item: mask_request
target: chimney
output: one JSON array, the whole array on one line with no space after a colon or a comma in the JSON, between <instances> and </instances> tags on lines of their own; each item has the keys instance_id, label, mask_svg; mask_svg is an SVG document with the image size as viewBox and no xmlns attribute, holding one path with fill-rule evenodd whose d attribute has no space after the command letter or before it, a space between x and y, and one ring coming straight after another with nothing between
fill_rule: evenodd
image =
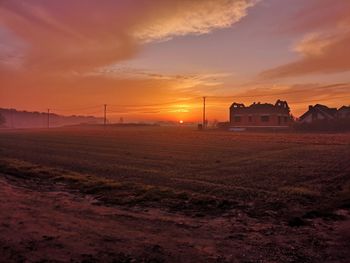
<instances>
[{"instance_id":1,"label":"chimney","mask_svg":"<svg viewBox=\"0 0 350 263\"><path fill-rule=\"evenodd\" d=\"M312 110L313 106L311 105L309 105L309 110Z\"/></svg>"}]
</instances>

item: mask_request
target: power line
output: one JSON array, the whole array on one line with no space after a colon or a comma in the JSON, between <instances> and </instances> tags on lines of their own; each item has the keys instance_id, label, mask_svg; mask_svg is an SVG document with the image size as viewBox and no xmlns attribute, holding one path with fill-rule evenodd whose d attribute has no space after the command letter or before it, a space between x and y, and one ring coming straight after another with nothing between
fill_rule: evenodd
<instances>
[{"instance_id":1,"label":"power line","mask_svg":"<svg viewBox=\"0 0 350 263\"><path fill-rule=\"evenodd\" d=\"M115 105L111 104L108 106L117 107L123 107L127 108L140 107L150 107L163 106L175 104L180 103L184 103L196 100L200 98L201 97L192 97L194 98L179 100L169 101L164 103L146 104L123 104Z\"/></svg>"},{"instance_id":2,"label":"power line","mask_svg":"<svg viewBox=\"0 0 350 263\"><path fill-rule=\"evenodd\" d=\"M123 109L115 110L111 109L107 109L107 105L108 104L103 104L104 109L103 112L104 123L107 123L107 113L119 113L117 114L126 113L151 114L157 114L167 109L166 107L158 108L152 111L147 111L145 108L152 106L161 106L170 105L175 103L179 103L179 101L175 101L173 102L162 103L154 104L150 104L128 105L119 105L119 107ZM213 98L215 101L215 98L221 98L232 99L232 97L237 98L241 96L206 96L202 97L203 101L203 124L205 123L206 117L206 112L208 104L208 98ZM336 99L350 98L350 96L337 96L330 98L322 98L311 100L307 100L288 102L291 104L305 103L309 103L321 101L335 100ZM93 114L97 114L101 111L93 111L95 112L84 113L84 115ZM198 98L196 97L191 99L185 101L193 101ZM94 108L96 107L86 107L82 109ZM244 96L247 97L257 97L255 96ZM270 95L265 96L272 96L272 94L268 94ZM108 105L109 106L117 106L115 105ZM277 94L282 94L281 92ZM132 108L127 109L132 106ZM209 105L211 104L209 101Z\"/></svg>"},{"instance_id":3,"label":"power line","mask_svg":"<svg viewBox=\"0 0 350 263\"><path fill-rule=\"evenodd\" d=\"M96 109L101 107L101 105L95 105L97 106L93 106L81 107L74 108L66 109L68 108L62 109L60 109L54 108L50 110L57 111L79 111L91 109Z\"/></svg>"},{"instance_id":4,"label":"power line","mask_svg":"<svg viewBox=\"0 0 350 263\"><path fill-rule=\"evenodd\" d=\"M46 125L49 130L51 123L50 115L53 115L55 111L81 111L91 109L95 109L97 110L91 111L88 113L81 113L77 116L85 116L83 117L91 116L97 118L95 114L102 114L103 118L103 124L107 126L107 114L110 113L122 114L126 113L133 114L158 114L164 111L170 112L168 107L165 106L170 105L197 101L195 105L191 108L200 108L200 97L203 101L203 114L202 118L203 128L206 128L207 122L206 117L206 113L208 105L215 106L215 99L249 98L258 97L262 97L282 95L292 94L302 92L305 90L297 90L293 91L280 92L271 94L249 95L244 95L240 96L236 95L218 96L214 96L194 97L186 99L180 100L169 101L164 103L144 104L136 104L128 105L124 104L117 105L109 104L107 109L107 104L102 104L94 106L79 107L67 109L48 108L46 113L47 115L47 123ZM346 99L350 98L350 95L344 94L348 96L341 96L341 95L328 98L323 98L304 100L293 101L289 101L290 104L311 103L316 102L329 101L339 99ZM345 88L347 84L338 84L336 85L331 85L320 87L320 89L327 89L333 87L343 87ZM11 125L13 128L13 117L11 113ZM101 107L103 105L103 112L97 109ZM208 103L208 98L213 99ZM113 107L118 108L118 110L114 110ZM218 105L222 102L217 102Z\"/></svg>"},{"instance_id":5,"label":"power line","mask_svg":"<svg viewBox=\"0 0 350 263\"><path fill-rule=\"evenodd\" d=\"M97 114L101 115L101 110L97 110L99 111L89 112L85 112L81 114L75 114L69 116L87 116L95 114Z\"/></svg>"},{"instance_id":6,"label":"power line","mask_svg":"<svg viewBox=\"0 0 350 263\"><path fill-rule=\"evenodd\" d=\"M168 108L164 107L159 108L159 106L164 106L181 103L186 103L198 100L201 97L194 97L187 99L170 101L162 103L146 104L109 104L110 108L107 112L107 105L103 103L104 109L103 115L104 123L107 123L107 113L127 113L150 114L156 114ZM295 90L291 91L278 92L267 94L242 95L238 95L214 96L206 96L203 100L203 124L205 125L206 114L207 98L210 98L214 100L219 99L231 99L263 97L268 97L282 95L294 94L298 93L305 92L305 90ZM93 106L81 107L66 109L50 109L56 111L81 111L91 109L96 109L102 106L100 105ZM337 97L323 99L307 100L295 102L289 102L292 103L303 103L339 99L343 98L347 98L349 96L339 96ZM328 85L316 88L319 89L327 89L339 87L345 87L349 84L345 83L341 83L334 85ZM84 115L91 114L96 114L99 112L95 111L90 113L84 113ZM146 108L151 108L156 107L152 112ZM113 108L120 108L117 110L113 110Z\"/></svg>"}]
</instances>

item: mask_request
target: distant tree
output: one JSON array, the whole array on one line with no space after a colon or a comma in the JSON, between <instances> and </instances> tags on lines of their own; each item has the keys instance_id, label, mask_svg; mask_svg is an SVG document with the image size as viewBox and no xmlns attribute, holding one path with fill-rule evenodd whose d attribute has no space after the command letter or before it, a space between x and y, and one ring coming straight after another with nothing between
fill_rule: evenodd
<instances>
[{"instance_id":1,"label":"distant tree","mask_svg":"<svg viewBox=\"0 0 350 263\"><path fill-rule=\"evenodd\" d=\"M0 114L0 127L4 125L6 121L6 120L3 115Z\"/></svg>"}]
</instances>

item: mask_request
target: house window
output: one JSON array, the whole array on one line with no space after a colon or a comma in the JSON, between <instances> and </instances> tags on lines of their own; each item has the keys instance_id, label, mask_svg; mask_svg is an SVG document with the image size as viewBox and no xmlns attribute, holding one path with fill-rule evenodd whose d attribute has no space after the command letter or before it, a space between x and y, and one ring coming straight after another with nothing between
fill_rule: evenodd
<instances>
[{"instance_id":1,"label":"house window","mask_svg":"<svg viewBox=\"0 0 350 263\"><path fill-rule=\"evenodd\" d=\"M241 122L241 116L235 116L234 118L234 122Z\"/></svg>"},{"instance_id":2,"label":"house window","mask_svg":"<svg viewBox=\"0 0 350 263\"><path fill-rule=\"evenodd\" d=\"M284 117L284 122L288 122L288 117Z\"/></svg>"},{"instance_id":3,"label":"house window","mask_svg":"<svg viewBox=\"0 0 350 263\"><path fill-rule=\"evenodd\" d=\"M269 116L261 116L261 122L269 122L270 118Z\"/></svg>"},{"instance_id":4,"label":"house window","mask_svg":"<svg viewBox=\"0 0 350 263\"><path fill-rule=\"evenodd\" d=\"M248 116L248 121L251 122L252 122L252 116Z\"/></svg>"}]
</instances>

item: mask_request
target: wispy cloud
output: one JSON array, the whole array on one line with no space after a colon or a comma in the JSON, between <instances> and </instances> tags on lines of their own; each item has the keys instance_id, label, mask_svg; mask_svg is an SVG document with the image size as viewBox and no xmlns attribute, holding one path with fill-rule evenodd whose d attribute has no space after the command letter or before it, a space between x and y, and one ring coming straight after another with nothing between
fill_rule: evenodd
<instances>
[{"instance_id":1,"label":"wispy cloud","mask_svg":"<svg viewBox=\"0 0 350 263\"><path fill-rule=\"evenodd\" d=\"M68 0L54 1L35 0L31 1L17 0L0 1L0 25L11 31L28 45L24 58L24 66L29 69L52 70L78 70L83 71L131 58L135 55L144 42L164 40L181 35L209 33L216 29L228 27L244 17L247 9L255 4L258 0L190 0L186 1L158 0L151 1L145 0L132 0L128 1L120 0L113 1L109 0L104 1L94 0L85 1L81 0L73 1Z\"/></svg>"},{"instance_id":2,"label":"wispy cloud","mask_svg":"<svg viewBox=\"0 0 350 263\"><path fill-rule=\"evenodd\" d=\"M195 34L197 35L209 33L214 30L229 27L240 20L247 15L247 9L261 0L203 0L201 1L155 1L158 7L151 12L150 19L141 22L135 29L133 35L138 39L140 39L146 42L157 40L166 40L176 36L182 36L190 34Z\"/></svg>"},{"instance_id":3,"label":"wispy cloud","mask_svg":"<svg viewBox=\"0 0 350 263\"><path fill-rule=\"evenodd\" d=\"M315 19L310 21L309 27L305 21L303 25L311 30L315 30L308 33L297 43L293 49L300 55L300 59L265 71L260 74L260 78L269 79L292 77L313 74L327 74L350 71L350 54L349 50L350 42L350 1L326 1L322 0L319 4L324 8L328 6L331 10L334 5L343 9L335 13L330 13L333 15L327 17L326 21L320 21L315 25ZM306 29L299 29L303 31Z\"/></svg>"},{"instance_id":4,"label":"wispy cloud","mask_svg":"<svg viewBox=\"0 0 350 263\"><path fill-rule=\"evenodd\" d=\"M174 84L174 90L192 90L201 86L201 91L205 87L214 87L219 86L224 84L224 79L231 76L233 73L225 72L220 72L183 74L179 73L178 74L174 73L173 74L156 72L149 70L145 69L141 69L123 66L117 64L113 64L115 65L100 68L90 72L83 74L86 76L105 76L110 78L129 79L147 79L157 81L165 81L170 82Z\"/></svg>"}]
</instances>

